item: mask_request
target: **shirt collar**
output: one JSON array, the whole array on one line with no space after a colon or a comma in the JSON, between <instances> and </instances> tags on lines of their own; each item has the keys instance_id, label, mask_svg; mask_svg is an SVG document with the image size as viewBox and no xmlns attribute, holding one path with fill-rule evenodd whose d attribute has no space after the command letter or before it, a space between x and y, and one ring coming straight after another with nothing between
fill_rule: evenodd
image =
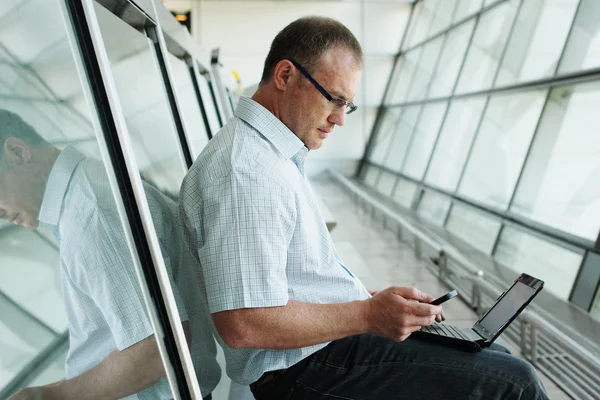
<instances>
[{"instance_id":1,"label":"shirt collar","mask_svg":"<svg viewBox=\"0 0 600 400\"><path fill-rule=\"evenodd\" d=\"M70 180L77 166L86 157L71 147L66 147L59 155L52 168L49 177L45 190L38 219L42 223L52 226L57 226L59 221L63 203Z\"/></svg>"},{"instance_id":2,"label":"shirt collar","mask_svg":"<svg viewBox=\"0 0 600 400\"><path fill-rule=\"evenodd\" d=\"M260 133L288 160L295 155L304 147L304 143L286 126L268 110L258 103L247 97L240 97L235 111L235 115L249 124Z\"/></svg>"}]
</instances>

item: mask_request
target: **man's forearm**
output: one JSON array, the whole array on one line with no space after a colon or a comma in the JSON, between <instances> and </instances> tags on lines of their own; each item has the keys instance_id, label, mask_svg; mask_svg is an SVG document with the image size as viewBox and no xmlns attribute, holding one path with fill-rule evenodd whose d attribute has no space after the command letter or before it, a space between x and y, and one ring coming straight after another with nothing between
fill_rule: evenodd
<instances>
[{"instance_id":1,"label":"man's forearm","mask_svg":"<svg viewBox=\"0 0 600 400\"><path fill-rule=\"evenodd\" d=\"M213 314L213 319L218 330L222 337L229 346L239 348L294 349L336 340L342 338L367 332L366 310L367 304L363 301L357 301L335 304L317 304L289 301L286 306L234 310Z\"/></svg>"},{"instance_id":2,"label":"man's forearm","mask_svg":"<svg viewBox=\"0 0 600 400\"><path fill-rule=\"evenodd\" d=\"M83 399L87 400L102 399L118 399L140 391L152 385L165 376L165 372L154 336L151 336L122 351L115 350L108 357L95 367L79 376L50 385L42 387L43 399Z\"/></svg>"}]
</instances>

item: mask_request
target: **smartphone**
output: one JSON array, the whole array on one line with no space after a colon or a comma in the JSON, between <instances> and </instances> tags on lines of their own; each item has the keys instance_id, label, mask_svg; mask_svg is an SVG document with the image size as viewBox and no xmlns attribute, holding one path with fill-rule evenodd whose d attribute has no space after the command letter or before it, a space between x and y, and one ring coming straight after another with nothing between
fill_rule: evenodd
<instances>
[{"instance_id":1,"label":"smartphone","mask_svg":"<svg viewBox=\"0 0 600 400\"><path fill-rule=\"evenodd\" d=\"M459 293L455 290L453 290L448 293L434 300L429 304L434 305L439 305L457 296L458 294Z\"/></svg>"}]
</instances>

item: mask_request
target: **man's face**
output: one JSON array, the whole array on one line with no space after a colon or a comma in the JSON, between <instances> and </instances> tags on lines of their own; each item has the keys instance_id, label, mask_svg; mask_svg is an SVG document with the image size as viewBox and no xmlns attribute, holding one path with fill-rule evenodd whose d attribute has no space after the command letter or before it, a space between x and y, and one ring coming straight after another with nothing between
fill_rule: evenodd
<instances>
[{"instance_id":1,"label":"man's face","mask_svg":"<svg viewBox=\"0 0 600 400\"><path fill-rule=\"evenodd\" d=\"M304 78L300 71L296 70L294 78L285 94L281 112L281 121L294 132L307 148L314 150L320 148L323 142L329 135L336 125L343 126L346 118L346 108L335 110L333 105L311 82ZM348 101L353 101L363 72L356 65L353 54L350 50L342 48L334 48L325 53L321 59L316 70L311 75L330 95L339 97Z\"/></svg>"},{"instance_id":2,"label":"man's face","mask_svg":"<svg viewBox=\"0 0 600 400\"><path fill-rule=\"evenodd\" d=\"M21 146L26 146L21 141L15 142L9 139L0 150L2 150L0 157L0 218L10 223L23 226L30 229L35 229L38 225L38 215L41 204L32 194L36 192L32 186L36 181L29 178L31 169L28 165L27 160L29 156L28 151Z\"/></svg>"}]
</instances>

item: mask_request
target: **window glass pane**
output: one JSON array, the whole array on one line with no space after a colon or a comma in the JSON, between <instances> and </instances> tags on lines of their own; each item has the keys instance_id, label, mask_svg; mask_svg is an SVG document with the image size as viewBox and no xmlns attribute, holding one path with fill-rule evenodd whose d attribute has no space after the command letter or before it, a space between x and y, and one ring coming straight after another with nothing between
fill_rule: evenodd
<instances>
[{"instance_id":1,"label":"window glass pane","mask_svg":"<svg viewBox=\"0 0 600 400\"><path fill-rule=\"evenodd\" d=\"M400 57L397 61L392 72L392 77L390 83L390 85L385 98L383 102L387 105L393 104L394 101L395 89L397 86L399 77L402 71L403 66L405 57Z\"/></svg>"},{"instance_id":2,"label":"window glass pane","mask_svg":"<svg viewBox=\"0 0 600 400\"><path fill-rule=\"evenodd\" d=\"M49 193L59 190L52 182L47 183L59 150L70 144L90 155L97 155L98 152L86 102L82 102L81 85L69 43L60 3L52 0L31 0L26 2L2 1L0 7L0 122L0 227L0 391L54 340L67 331L67 317L62 291L58 244L55 235L42 226L40 210ZM24 169L13 163L6 147L25 149L31 156L24 165L29 167Z\"/></svg>"},{"instance_id":3,"label":"window glass pane","mask_svg":"<svg viewBox=\"0 0 600 400\"><path fill-rule=\"evenodd\" d=\"M600 321L600 289L599 289L593 302L591 313L592 317L593 317L599 321Z\"/></svg>"},{"instance_id":4,"label":"window glass pane","mask_svg":"<svg viewBox=\"0 0 600 400\"><path fill-rule=\"evenodd\" d=\"M523 2L512 36L510 40L500 69L496 86L504 85L551 76L553 75L567 37L579 0L531 0Z\"/></svg>"},{"instance_id":5,"label":"window glass pane","mask_svg":"<svg viewBox=\"0 0 600 400\"><path fill-rule=\"evenodd\" d=\"M487 97L470 98L453 100L450 106L426 177L425 181L448 191L453 192L456 188L476 132Z\"/></svg>"},{"instance_id":6,"label":"window glass pane","mask_svg":"<svg viewBox=\"0 0 600 400\"><path fill-rule=\"evenodd\" d=\"M447 102L436 102L425 105L417 127L414 131L414 135L403 170L404 173L418 180L422 179L431 156L434 144L440 130L440 126L446 111Z\"/></svg>"},{"instance_id":7,"label":"window glass pane","mask_svg":"<svg viewBox=\"0 0 600 400\"><path fill-rule=\"evenodd\" d=\"M394 187L397 177L389 172L387 171L381 171L381 176L380 174L379 180L377 184L377 190L385 196L390 196Z\"/></svg>"},{"instance_id":8,"label":"window glass pane","mask_svg":"<svg viewBox=\"0 0 600 400\"><path fill-rule=\"evenodd\" d=\"M504 227L494 257L497 261L519 274L524 272L543 280L545 284L545 290L549 291L558 297L567 301L583 257L582 254L563 248L534 236L510 227Z\"/></svg>"},{"instance_id":9,"label":"window glass pane","mask_svg":"<svg viewBox=\"0 0 600 400\"><path fill-rule=\"evenodd\" d=\"M432 36L442 31L448 27L451 23L453 14L458 0L437 0L437 2L429 1L427 3L432 3L434 15L432 25L430 31L429 36Z\"/></svg>"},{"instance_id":10,"label":"window glass pane","mask_svg":"<svg viewBox=\"0 0 600 400\"><path fill-rule=\"evenodd\" d=\"M411 208L413 200L418 188L416 184L412 182L405 179L399 178L398 182L394 191L393 200L406 208Z\"/></svg>"},{"instance_id":11,"label":"window glass pane","mask_svg":"<svg viewBox=\"0 0 600 400\"><path fill-rule=\"evenodd\" d=\"M484 0L483 7L486 7L495 3L497 3L503 0Z\"/></svg>"},{"instance_id":12,"label":"window glass pane","mask_svg":"<svg viewBox=\"0 0 600 400\"><path fill-rule=\"evenodd\" d=\"M27 231L22 226L1 227L0 238L0 347L0 387L15 377L26 364L53 340L66 333L68 324L70 350L65 360L64 352L31 382L39 386L64 377L75 377L100 363L111 352L130 346L154 334L145 306L113 192L100 156L92 123L94 111L89 109L83 93L87 80L80 79L67 34L72 29L63 19L61 1L31 0L20 4L13 15L5 16L0 27L0 64L9 66L10 75L2 74L0 89L0 129L3 133L0 149L8 142L27 151L20 154L30 154L27 170L15 169L10 157L0 154L0 217L37 231ZM162 388L161 394L146 392L148 398L172 397L167 380L161 380L154 388Z\"/></svg>"},{"instance_id":13,"label":"window glass pane","mask_svg":"<svg viewBox=\"0 0 600 400\"><path fill-rule=\"evenodd\" d=\"M514 0L510 0L492 9L481 16L470 47L468 51L466 60L460 76L457 88L458 93L470 92L490 88L492 85L513 21L519 1Z\"/></svg>"},{"instance_id":14,"label":"window glass pane","mask_svg":"<svg viewBox=\"0 0 600 400\"><path fill-rule=\"evenodd\" d=\"M415 4L412 13L411 23L406 32L406 36L404 39L402 46L402 50L405 50L410 47L412 42L412 38L414 35L418 26L421 13L423 9L423 2L421 1Z\"/></svg>"},{"instance_id":15,"label":"window glass pane","mask_svg":"<svg viewBox=\"0 0 600 400\"><path fill-rule=\"evenodd\" d=\"M367 158L372 162L376 164L382 165L388 153L390 144L394 136L399 110L396 108L389 108L385 110L382 122L372 145L372 149Z\"/></svg>"},{"instance_id":16,"label":"window glass pane","mask_svg":"<svg viewBox=\"0 0 600 400\"><path fill-rule=\"evenodd\" d=\"M600 116L597 111L600 104L600 82L595 82L573 86L561 87L553 89L546 107L511 210L529 218L581 237L595 241L600 229L600 151L600 137L597 133L597 128L600 124Z\"/></svg>"},{"instance_id":17,"label":"window glass pane","mask_svg":"<svg viewBox=\"0 0 600 400\"><path fill-rule=\"evenodd\" d=\"M406 101L407 95L413 83L413 77L418 67L418 62L421 56L421 51L425 47L421 46L416 49L409 51L404 57L402 68L399 74L399 78L394 90L394 94L392 104L400 104Z\"/></svg>"},{"instance_id":18,"label":"window glass pane","mask_svg":"<svg viewBox=\"0 0 600 400\"><path fill-rule=\"evenodd\" d=\"M181 322L187 322L194 345L191 349L191 356L202 394L206 396L214 390L221 376L221 371L216 360L216 344L211 332L206 310L196 283L197 262L187 248L179 218L178 201L179 190L187 168L182 161L179 138L174 129L172 111L166 95L162 76L154 50L154 44L142 33L131 27L101 6L96 4L96 12L124 113L136 163L144 182L136 181L143 186L143 193L138 200L143 213L147 212L154 225L154 233L163 259L157 261L158 278L162 285L162 296L165 300L174 299ZM153 389L152 398L172 398L167 380L161 379ZM125 59L120 54L128 54Z\"/></svg>"},{"instance_id":19,"label":"window glass pane","mask_svg":"<svg viewBox=\"0 0 600 400\"><path fill-rule=\"evenodd\" d=\"M567 42L564 55L559 69L559 73L564 73L573 72L595 68L600 66L600 3L596 0L581 0L571 33Z\"/></svg>"},{"instance_id":20,"label":"window glass pane","mask_svg":"<svg viewBox=\"0 0 600 400\"><path fill-rule=\"evenodd\" d=\"M367 186L374 187L374 186L377 181L379 174L379 168L372 166L368 165L370 166L367 166L363 181Z\"/></svg>"},{"instance_id":21,"label":"window glass pane","mask_svg":"<svg viewBox=\"0 0 600 400\"><path fill-rule=\"evenodd\" d=\"M448 230L485 254L491 253L502 223L498 219L491 218L483 213L459 203L455 203L451 210L447 225Z\"/></svg>"},{"instance_id":22,"label":"window glass pane","mask_svg":"<svg viewBox=\"0 0 600 400\"><path fill-rule=\"evenodd\" d=\"M457 76L461 67L473 28L475 24L474 19L454 29L450 32L444 47L430 86L428 97L438 97L450 95L455 85Z\"/></svg>"},{"instance_id":23,"label":"window glass pane","mask_svg":"<svg viewBox=\"0 0 600 400\"><path fill-rule=\"evenodd\" d=\"M156 58L152 42L144 35L122 21L101 6L95 3L100 26L120 101L134 148L138 165L142 172L142 177L162 190L167 191L174 196L178 196L180 184L186 171L169 103L165 92L159 67Z\"/></svg>"},{"instance_id":24,"label":"window glass pane","mask_svg":"<svg viewBox=\"0 0 600 400\"><path fill-rule=\"evenodd\" d=\"M523 93L493 96L490 100L484 116L462 181L459 188L460 193L483 203L502 209L507 207L512 194L544 103L546 91L530 91Z\"/></svg>"},{"instance_id":25,"label":"window glass pane","mask_svg":"<svg viewBox=\"0 0 600 400\"><path fill-rule=\"evenodd\" d=\"M218 111L217 107L214 102L210 89L209 83L205 75L199 75L199 86L200 92L207 115L212 135L216 134L221 127L218 116Z\"/></svg>"},{"instance_id":26,"label":"window glass pane","mask_svg":"<svg viewBox=\"0 0 600 400\"><path fill-rule=\"evenodd\" d=\"M408 147L409 147L413 132L421 111L422 106L410 106L405 108L404 108L397 124L397 128L394 134L393 140L391 145L385 162L385 166L394 171L400 171L404 161Z\"/></svg>"},{"instance_id":27,"label":"window glass pane","mask_svg":"<svg viewBox=\"0 0 600 400\"><path fill-rule=\"evenodd\" d=\"M418 215L439 225L443 225L451 202L449 197L430 191L425 191L419 203L418 210Z\"/></svg>"},{"instance_id":28,"label":"window glass pane","mask_svg":"<svg viewBox=\"0 0 600 400\"><path fill-rule=\"evenodd\" d=\"M417 16L418 16L417 22L412 30L407 47L411 47L423 42L428 36L435 16L434 12L437 1L421 1L416 5L419 7Z\"/></svg>"},{"instance_id":29,"label":"window glass pane","mask_svg":"<svg viewBox=\"0 0 600 400\"><path fill-rule=\"evenodd\" d=\"M51 362L43 369L44 370L30 382L29 381L28 386L38 386L43 385L49 382L56 382L61 380L65 378L64 367L68 349L64 346L65 347L59 353L55 355Z\"/></svg>"},{"instance_id":30,"label":"window glass pane","mask_svg":"<svg viewBox=\"0 0 600 400\"><path fill-rule=\"evenodd\" d=\"M191 75L189 69L184 61L168 53L169 62L171 67L173 88L178 101L180 112L192 158L195 159L201 152L208 142L208 137L205 126L200 107L194 88Z\"/></svg>"},{"instance_id":31,"label":"window glass pane","mask_svg":"<svg viewBox=\"0 0 600 400\"><path fill-rule=\"evenodd\" d=\"M453 20L456 22L461 20L467 17L472 15L481 9L482 0L459 0L459 3L455 12Z\"/></svg>"},{"instance_id":32,"label":"window glass pane","mask_svg":"<svg viewBox=\"0 0 600 400\"><path fill-rule=\"evenodd\" d=\"M443 42L443 36L440 37L424 45L424 49L422 52L422 56L416 69L412 79L412 85L408 94L407 100L410 101L420 100L424 98L430 84L433 72L436 66L440 49Z\"/></svg>"}]
</instances>

